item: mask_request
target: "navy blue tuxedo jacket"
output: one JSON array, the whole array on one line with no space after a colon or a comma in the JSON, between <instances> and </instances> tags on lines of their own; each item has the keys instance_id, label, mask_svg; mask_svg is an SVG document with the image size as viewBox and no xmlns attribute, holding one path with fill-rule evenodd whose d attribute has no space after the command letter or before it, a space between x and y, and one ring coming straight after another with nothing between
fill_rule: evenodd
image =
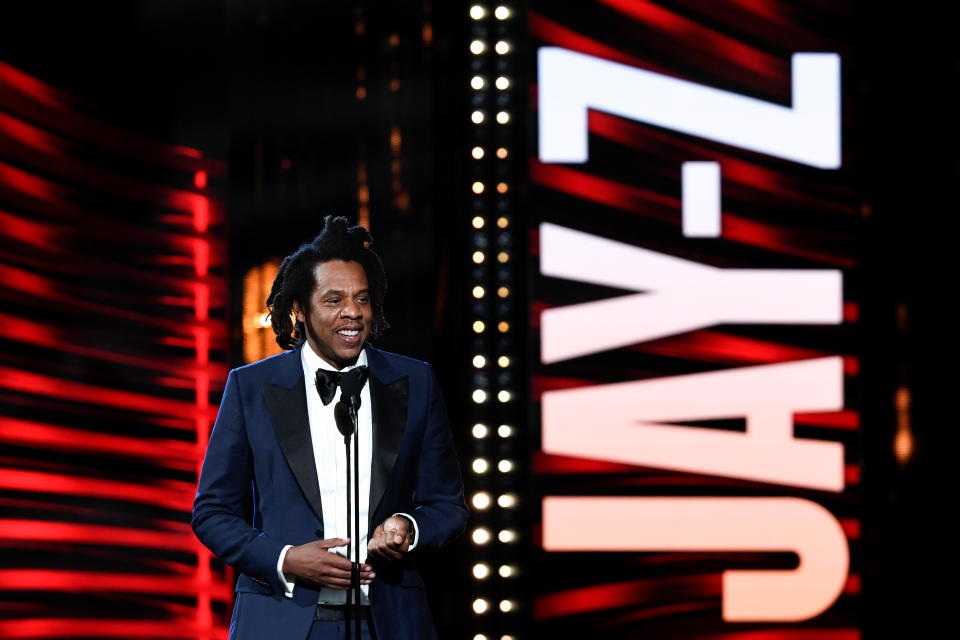
<instances>
[{"instance_id":1,"label":"navy blue tuxedo jacket","mask_svg":"<svg viewBox=\"0 0 960 640\"><path fill-rule=\"evenodd\" d=\"M270 638L305 639L313 619L319 591L297 584L293 599L284 597L276 561L285 545L298 545L324 538L320 495L309 426L300 348L231 371L205 457L193 510L192 526L201 543L240 572L230 637L240 640ZM435 376L429 364L367 347L373 432L369 531L395 512L413 514L420 531L416 550L395 562L370 560L377 575L368 592L375 626L380 640L433 638L436 634L414 558L418 550L436 549L463 531L467 517L461 478L445 408Z\"/></svg>"}]
</instances>

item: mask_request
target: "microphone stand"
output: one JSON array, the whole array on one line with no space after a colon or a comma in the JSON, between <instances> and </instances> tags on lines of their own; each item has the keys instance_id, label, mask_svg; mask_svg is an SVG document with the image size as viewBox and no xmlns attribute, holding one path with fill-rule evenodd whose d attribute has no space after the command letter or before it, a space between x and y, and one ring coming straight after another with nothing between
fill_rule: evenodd
<instances>
[{"instance_id":1,"label":"microphone stand","mask_svg":"<svg viewBox=\"0 0 960 640\"><path fill-rule=\"evenodd\" d=\"M339 431L344 437L346 459L347 485L347 536L350 540L348 551L351 561L351 587L348 591L346 606L347 618L345 627L349 638L349 629L350 609L353 608L355 640L361 640L361 603L359 531L359 446L358 409L360 405L360 392L358 388L355 393L351 393L349 397L345 398L345 390L341 392L341 399L334 408L335 420ZM353 465L351 465L350 446L351 435L353 438ZM353 486L353 508L351 508L351 498L350 491L351 481Z\"/></svg>"},{"instance_id":2,"label":"microphone stand","mask_svg":"<svg viewBox=\"0 0 960 640\"><path fill-rule=\"evenodd\" d=\"M355 539L353 543L354 558L352 564L352 572L351 581L354 587L355 605L355 614L354 618L355 628L355 640L361 640L361 598L362 594L360 580L360 534L359 501L360 497L359 490L359 433L358 416L359 396L351 398L350 416L354 427L354 503L354 525ZM352 400L357 399L356 405Z\"/></svg>"}]
</instances>

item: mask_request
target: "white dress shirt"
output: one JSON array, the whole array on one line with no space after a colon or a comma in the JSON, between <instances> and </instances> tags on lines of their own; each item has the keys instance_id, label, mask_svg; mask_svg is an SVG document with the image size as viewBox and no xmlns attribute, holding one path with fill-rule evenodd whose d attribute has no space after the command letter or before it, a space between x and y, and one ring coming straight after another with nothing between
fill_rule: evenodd
<instances>
[{"instance_id":1,"label":"white dress shirt","mask_svg":"<svg viewBox=\"0 0 960 640\"><path fill-rule=\"evenodd\" d=\"M353 485L347 486L347 463L344 439L337 428L333 408L343 392L338 388L333 400L327 405L323 404L315 384L317 369L338 370L314 353L309 343L305 343L301 351L301 359L305 377L306 397L311 438L320 492L325 539L347 538L347 511L349 498L352 515ZM372 456L372 415L369 380L361 389L361 403L358 414L359 466L359 532L354 532L350 539L359 545L359 561L365 562L367 555L370 483ZM345 604L347 591L323 587L318 602L328 604ZM294 585L293 577L282 573L283 562L291 545L286 545L278 558L277 571L286 588L285 595L292 598ZM339 372L344 373L358 366L367 365L367 354L363 349L354 365L343 368ZM361 604L368 604L369 585L361 585ZM416 545L418 534L416 523L408 514L394 514L406 516L413 523L414 539L411 549ZM348 546L329 550L352 559L353 554L347 555ZM350 464L354 460L353 441L351 437Z\"/></svg>"}]
</instances>

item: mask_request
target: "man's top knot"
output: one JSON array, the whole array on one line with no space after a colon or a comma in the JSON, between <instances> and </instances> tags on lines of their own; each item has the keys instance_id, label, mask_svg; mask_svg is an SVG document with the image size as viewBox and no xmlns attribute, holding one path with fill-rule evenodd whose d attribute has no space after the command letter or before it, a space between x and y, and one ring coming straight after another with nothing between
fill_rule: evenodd
<instances>
[{"instance_id":1,"label":"man's top knot","mask_svg":"<svg viewBox=\"0 0 960 640\"><path fill-rule=\"evenodd\" d=\"M324 235L329 236L341 236L348 240L349 243L362 248L367 244L372 243L372 237L366 228L358 225L354 226L350 226L349 220L343 216L339 216L327 215L324 219L324 228L315 241Z\"/></svg>"}]
</instances>

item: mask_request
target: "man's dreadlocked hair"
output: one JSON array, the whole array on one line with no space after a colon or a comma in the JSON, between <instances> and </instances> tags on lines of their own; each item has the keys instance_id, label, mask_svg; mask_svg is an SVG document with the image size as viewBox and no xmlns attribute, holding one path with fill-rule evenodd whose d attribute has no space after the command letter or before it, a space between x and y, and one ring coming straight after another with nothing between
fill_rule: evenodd
<instances>
[{"instance_id":1,"label":"man's dreadlocked hair","mask_svg":"<svg viewBox=\"0 0 960 640\"><path fill-rule=\"evenodd\" d=\"M324 220L324 228L311 242L303 244L293 253L283 260L265 304L270 310L270 321L278 344L285 349L294 349L306 339L303 324L293 320L293 304L295 300L305 312L309 309L311 295L316 285L315 265L332 260L355 261L362 266L367 277L373 315L370 338L378 338L384 329L389 327L383 312L383 302L387 286L386 275L379 257L368 247L373 238L363 226L350 226L346 217L327 215Z\"/></svg>"}]
</instances>

